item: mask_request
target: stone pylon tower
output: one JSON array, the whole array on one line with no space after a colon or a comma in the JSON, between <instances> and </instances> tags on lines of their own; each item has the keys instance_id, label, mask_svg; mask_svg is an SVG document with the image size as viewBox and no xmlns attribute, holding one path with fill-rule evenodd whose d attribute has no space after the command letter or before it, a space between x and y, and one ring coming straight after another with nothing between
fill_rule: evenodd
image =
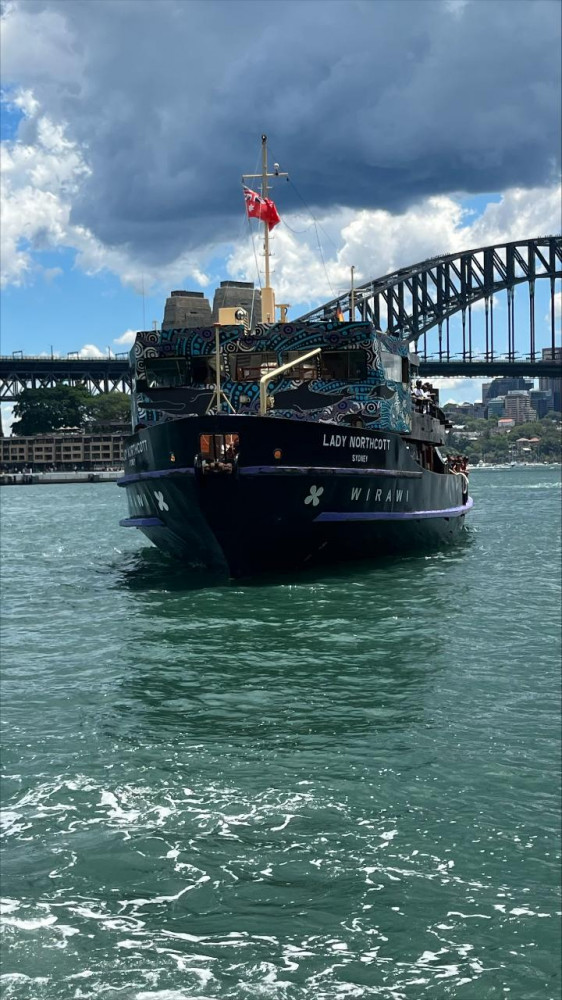
<instances>
[{"instance_id":1,"label":"stone pylon tower","mask_svg":"<svg viewBox=\"0 0 562 1000\"><path fill-rule=\"evenodd\" d=\"M247 312L251 328L262 321L261 291L254 288L253 282L232 281L228 280L220 282L220 287L216 289L213 302L213 321L218 322L219 309L229 307L234 308L241 307Z\"/></svg>"},{"instance_id":2,"label":"stone pylon tower","mask_svg":"<svg viewBox=\"0 0 562 1000\"><path fill-rule=\"evenodd\" d=\"M176 290L167 298L162 326L163 329L179 329L211 326L213 321L209 302L202 292Z\"/></svg>"}]
</instances>

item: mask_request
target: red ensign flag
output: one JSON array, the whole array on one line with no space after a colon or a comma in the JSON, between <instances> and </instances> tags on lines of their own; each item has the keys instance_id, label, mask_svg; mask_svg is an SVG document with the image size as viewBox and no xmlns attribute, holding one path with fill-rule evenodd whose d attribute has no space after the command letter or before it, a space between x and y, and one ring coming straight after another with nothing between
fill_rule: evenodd
<instances>
[{"instance_id":1,"label":"red ensign flag","mask_svg":"<svg viewBox=\"0 0 562 1000\"><path fill-rule=\"evenodd\" d=\"M269 231L281 221L276 207L274 203L271 199L264 198L254 191L244 186L244 195L246 206L247 214L249 218L256 218L267 223Z\"/></svg>"}]
</instances>

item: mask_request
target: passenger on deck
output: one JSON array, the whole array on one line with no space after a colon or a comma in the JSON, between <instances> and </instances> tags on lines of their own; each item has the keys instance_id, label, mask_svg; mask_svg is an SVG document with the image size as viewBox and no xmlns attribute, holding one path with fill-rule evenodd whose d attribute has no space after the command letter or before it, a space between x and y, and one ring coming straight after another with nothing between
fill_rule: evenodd
<instances>
[{"instance_id":1,"label":"passenger on deck","mask_svg":"<svg viewBox=\"0 0 562 1000\"><path fill-rule=\"evenodd\" d=\"M420 378L415 382L415 386L412 391L412 394L416 408L420 413L424 413L428 412L431 399L425 391Z\"/></svg>"}]
</instances>

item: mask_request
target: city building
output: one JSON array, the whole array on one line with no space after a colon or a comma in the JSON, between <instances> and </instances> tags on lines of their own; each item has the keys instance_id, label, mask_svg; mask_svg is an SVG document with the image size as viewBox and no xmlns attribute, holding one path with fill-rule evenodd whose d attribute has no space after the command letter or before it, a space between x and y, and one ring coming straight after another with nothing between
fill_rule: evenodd
<instances>
[{"instance_id":1,"label":"city building","mask_svg":"<svg viewBox=\"0 0 562 1000\"><path fill-rule=\"evenodd\" d=\"M4 469L15 470L30 468L35 471L58 470L98 470L108 468L121 468L123 464L123 443L124 433L87 433L77 430L30 436L14 436L1 438L1 464Z\"/></svg>"},{"instance_id":2,"label":"city building","mask_svg":"<svg viewBox=\"0 0 562 1000\"><path fill-rule=\"evenodd\" d=\"M529 390L533 388L533 381L522 377L500 377L494 379L489 383L483 383L482 388L482 400L485 405L490 400L501 396L505 396L508 392L519 390Z\"/></svg>"},{"instance_id":3,"label":"city building","mask_svg":"<svg viewBox=\"0 0 562 1000\"><path fill-rule=\"evenodd\" d=\"M515 390L508 392L505 398L505 416L511 418L518 424L528 422L536 419L536 414L531 405L530 392L522 390Z\"/></svg>"},{"instance_id":4,"label":"city building","mask_svg":"<svg viewBox=\"0 0 562 1000\"><path fill-rule=\"evenodd\" d=\"M532 389L530 393L531 404L536 413L538 419L543 418L546 414L554 409L552 392L550 391L538 389Z\"/></svg>"},{"instance_id":5,"label":"city building","mask_svg":"<svg viewBox=\"0 0 562 1000\"><path fill-rule=\"evenodd\" d=\"M550 392L552 396L552 409L558 412L562 412L562 377L555 378L549 377L539 377L539 390ZM553 360L553 355L552 348L542 348L542 360ZM554 347L554 360L559 360L562 367L562 347Z\"/></svg>"},{"instance_id":6,"label":"city building","mask_svg":"<svg viewBox=\"0 0 562 1000\"><path fill-rule=\"evenodd\" d=\"M541 440L539 437L527 438L523 437L516 440L516 445L518 456L523 457L530 457L536 453L536 449Z\"/></svg>"},{"instance_id":7,"label":"city building","mask_svg":"<svg viewBox=\"0 0 562 1000\"><path fill-rule=\"evenodd\" d=\"M505 407L505 396L499 396L488 400L486 407L486 414L488 418L499 418L504 415Z\"/></svg>"},{"instance_id":8,"label":"city building","mask_svg":"<svg viewBox=\"0 0 562 1000\"><path fill-rule=\"evenodd\" d=\"M497 423L497 428L499 433L507 433L515 426L515 422L513 418L500 418Z\"/></svg>"}]
</instances>

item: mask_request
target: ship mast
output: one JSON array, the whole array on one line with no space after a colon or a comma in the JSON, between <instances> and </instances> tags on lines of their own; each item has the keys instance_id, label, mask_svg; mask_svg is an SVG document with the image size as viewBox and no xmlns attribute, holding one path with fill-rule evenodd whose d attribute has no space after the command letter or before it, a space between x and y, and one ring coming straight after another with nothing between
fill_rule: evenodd
<instances>
[{"instance_id":1,"label":"ship mast","mask_svg":"<svg viewBox=\"0 0 562 1000\"><path fill-rule=\"evenodd\" d=\"M270 284L270 263L269 228L268 223L264 220L264 245L265 267L265 286L261 289L262 319L266 322L275 322L275 296L274 291ZM262 170L260 174L244 174L242 179L261 178L261 197L267 200L269 191L268 178L277 177L287 177L288 173L279 171L278 164L274 164L274 169L273 173L268 172L267 149L267 135L262 134L261 138L262 146Z\"/></svg>"}]
</instances>

